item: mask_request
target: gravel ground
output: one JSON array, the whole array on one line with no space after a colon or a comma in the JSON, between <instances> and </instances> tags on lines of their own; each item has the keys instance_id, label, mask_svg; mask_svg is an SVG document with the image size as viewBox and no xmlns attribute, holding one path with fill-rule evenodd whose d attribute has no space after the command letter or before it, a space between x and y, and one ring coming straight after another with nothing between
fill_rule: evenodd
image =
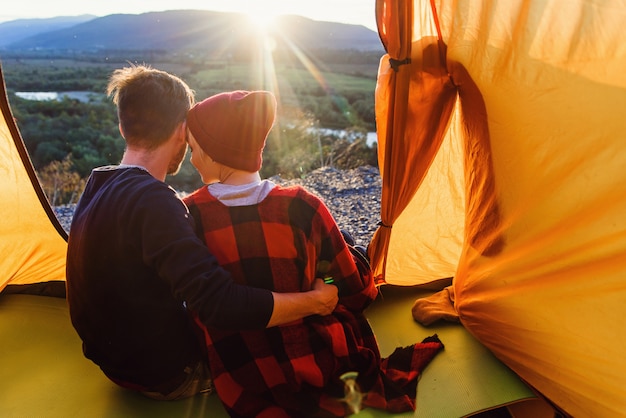
<instances>
[{"instance_id":1,"label":"gravel ground","mask_svg":"<svg viewBox=\"0 0 626 418\"><path fill-rule=\"evenodd\" d=\"M277 175L270 179L274 182L281 185L289 185L300 184L319 197L324 201L340 227L351 233L357 244L364 246L368 245L377 227L380 216L381 179L377 168L370 166L364 166L355 169L341 170L329 167L321 168L310 173L300 179L283 179ZM74 205L66 205L53 208L66 231L68 232L74 209Z\"/></svg>"}]
</instances>

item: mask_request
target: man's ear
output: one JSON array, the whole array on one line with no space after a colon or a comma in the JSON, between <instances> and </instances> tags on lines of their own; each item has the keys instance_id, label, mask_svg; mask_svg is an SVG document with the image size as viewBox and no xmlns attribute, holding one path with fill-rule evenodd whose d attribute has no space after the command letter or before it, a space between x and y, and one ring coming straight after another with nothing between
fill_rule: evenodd
<instances>
[{"instance_id":1,"label":"man's ear","mask_svg":"<svg viewBox=\"0 0 626 418\"><path fill-rule=\"evenodd\" d=\"M123 131L121 123L118 123L118 128L120 133L123 138L125 138L125 135Z\"/></svg>"},{"instance_id":2,"label":"man's ear","mask_svg":"<svg viewBox=\"0 0 626 418\"><path fill-rule=\"evenodd\" d=\"M183 121L176 127L173 134L177 139L177 141L182 141L186 142L186 123L187 122Z\"/></svg>"}]
</instances>

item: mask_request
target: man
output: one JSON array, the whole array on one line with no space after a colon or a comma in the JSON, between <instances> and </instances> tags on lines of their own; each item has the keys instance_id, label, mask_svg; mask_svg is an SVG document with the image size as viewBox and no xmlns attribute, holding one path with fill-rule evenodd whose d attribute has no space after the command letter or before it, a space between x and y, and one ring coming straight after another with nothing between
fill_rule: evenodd
<instances>
[{"instance_id":1,"label":"man","mask_svg":"<svg viewBox=\"0 0 626 418\"><path fill-rule=\"evenodd\" d=\"M100 366L105 375L120 386L139 391L152 398L166 400L180 399L211 388L205 354L187 310L191 309L203 324L224 329L262 329L315 314L328 315L337 304L337 288L317 280L311 292L283 294L236 285L194 233L193 221L185 206L164 182L166 175L177 173L187 149L185 117L193 102L193 93L182 80L165 72L142 66L133 66L114 71L107 88L118 108L120 131L127 144L121 165L94 169L75 212L69 236L67 259L67 294L72 323L82 340L84 355Z\"/></svg>"}]
</instances>

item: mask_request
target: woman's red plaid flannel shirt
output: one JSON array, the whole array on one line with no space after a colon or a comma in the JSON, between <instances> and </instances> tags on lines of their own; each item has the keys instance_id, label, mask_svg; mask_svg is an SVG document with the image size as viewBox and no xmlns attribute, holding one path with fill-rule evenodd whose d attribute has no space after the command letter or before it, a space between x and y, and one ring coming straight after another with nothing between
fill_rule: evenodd
<instances>
[{"instance_id":1,"label":"woman's red plaid flannel shirt","mask_svg":"<svg viewBox=\"0 0 626 418\"><path fill-rule=\"evenodd\" d=\"M287 187L275 186L266 198L257 205L226 207L203 187L184 199L196 221L199 232L212 252L237 282L278 292L309 291L315 278L332 277L339 290L340 301L334 313L328 316L313 316L285 325L262 330L231 332L212 328L205 331L209 362L217 393L230 415L243 417L344 416L350 412L342 401L344 386L339 376L348 371L359 371L358 382L363 392L367 392L363 405L399 412L413 410L416 385L419 372L442 346L439 342L424 343L396 350L396 360L381 359L376 339L363 311L378 295L369 267L359 269L332 216L322 201L301 187Z\"/></svg>"}]
</instances>

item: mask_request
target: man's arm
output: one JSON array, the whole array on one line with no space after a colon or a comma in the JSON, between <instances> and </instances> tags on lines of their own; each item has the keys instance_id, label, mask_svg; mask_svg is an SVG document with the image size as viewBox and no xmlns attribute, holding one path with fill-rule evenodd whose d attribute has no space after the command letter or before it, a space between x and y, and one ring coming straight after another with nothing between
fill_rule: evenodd
<instances>
[{"instance_id":1,"label":"man's arm","mask_svg":"<svg viewBox=\"0 0 626 418\"><path fill-rule=\"evenodd\" d=\"M334 286L324 284L322 280L316 281L312 290L300 293L275 293L265 289L255 288L236 284L228 272L222 268L203 242L198 238L193 228L193 224L186 207L169 189L163 189L149 202L144 200L151 210L146 210L141 219L144 225L143 229L150 231L150 239L145 240L144 257L149 265L154 265L158 275L169 283L176 298L187 303L188 308L196 313L201 321L208 326L235 331L261 329L298 320L306 316L317 314L326 315L333 311L338 301L338 289Z\"/></svg>"},{"instance_id":2,"label":"man's arm","mask_svg":"<svg viewBox=\"0 0 626 418\"><path fill-rule=\"evenodd\" d=\"M312 290L307 292L297 293L279 293L273 292L274 305L271 317L267 325L268 328L297 320L310 315L329 315L334 309L338 301L338 292L337 287L329 284L325 284L322 279L316 279Z\"/></svg>"}]
</instances>

